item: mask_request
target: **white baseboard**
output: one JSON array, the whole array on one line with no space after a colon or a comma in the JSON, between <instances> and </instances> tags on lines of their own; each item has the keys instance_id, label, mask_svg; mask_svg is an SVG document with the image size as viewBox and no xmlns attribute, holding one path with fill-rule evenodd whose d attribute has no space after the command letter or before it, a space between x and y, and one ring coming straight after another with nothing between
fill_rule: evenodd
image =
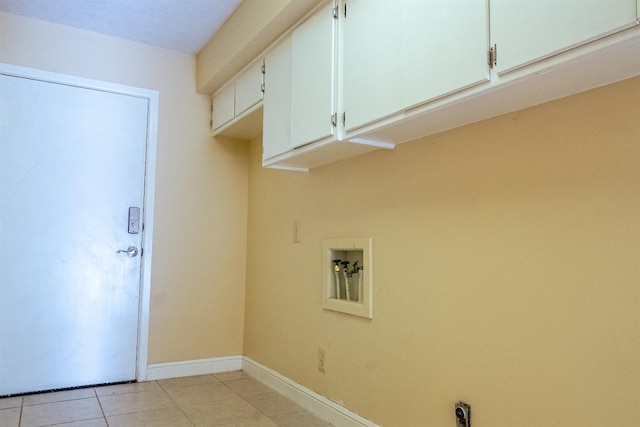
<instances>
[{"instance_id":1,"label":"white baseboard","mask_svg":"<svg viewBox=\"0 0 640 427\"><path fill-rule=\"evenodd\" d=\"M378 427L376 424L350 411L336 403L287 378L267 367L247 357L242 356L242 369L245 373L268 386L324 420L331 423L337 427Z\"/></svg>"},{"instance_id":2,"label":"white baseboard","mask_svg":"<svg viewBox=\"0 0 640 427\"><path fill-rule=\"evenodd\" d=\"M238 370L242 369L242 356L232 356L228 357L223 357L186 361L163 363L153 364L147 365L146 376L145 380L149 381L187 376L210 374Z\"/></svg>"}]
</instances>

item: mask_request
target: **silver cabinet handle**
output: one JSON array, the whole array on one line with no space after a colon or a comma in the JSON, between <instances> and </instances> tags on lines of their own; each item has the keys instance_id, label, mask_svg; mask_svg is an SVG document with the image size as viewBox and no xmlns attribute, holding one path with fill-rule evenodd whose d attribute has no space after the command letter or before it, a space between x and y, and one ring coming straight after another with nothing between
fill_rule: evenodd
<instances>
[{"instance_id":1,"label":"silver cabinet handle","mask_svg":"<svg viewBox=\"0 0 640 427\"><path fill-rule=\"evenodd\" d=\"M138 249L132 245L125 250L118 250L117 253L126 253L131 257L135 257L138 253Z\"/></svg>"}]
</instances>

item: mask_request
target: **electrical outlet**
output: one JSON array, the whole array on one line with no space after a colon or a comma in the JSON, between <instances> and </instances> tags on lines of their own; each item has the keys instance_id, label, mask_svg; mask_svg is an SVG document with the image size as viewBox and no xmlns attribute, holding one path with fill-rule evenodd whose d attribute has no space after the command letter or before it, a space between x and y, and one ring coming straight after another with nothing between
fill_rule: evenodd
<instances>
[{"instance_id":1,"label":"electrical outlet","mask_svg":"<svg viewBox=\"0 0 640 427\"><path fill-rule=\"evenodd\" d=\"M318 370L323 373L325 373L326 359L326 349L322 347L318 347Z\"/></svg>"},{"instance_id":2,"label":"electrical outlet","mask_svg":"<svg viewBox=\"0 0 640 427\"><path fill-rule=\"evenodd\" d=\"M464 402L460 401L455 404L456 427L471 427L471 409L470 405Z\"/></svg>"}]
</instances>

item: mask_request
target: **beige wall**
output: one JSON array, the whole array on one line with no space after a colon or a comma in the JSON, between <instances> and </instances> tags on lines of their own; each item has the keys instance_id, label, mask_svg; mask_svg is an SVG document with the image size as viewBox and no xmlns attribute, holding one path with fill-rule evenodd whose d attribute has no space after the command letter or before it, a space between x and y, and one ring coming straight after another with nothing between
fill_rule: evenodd
<instances>
[{"instance_id":1,"label":"beige wall","mask_svg":"<svg viewBox=\"0 0 640 427\"><path fill-rule=\"evenodd\" d=\"M378 151L302 173L269 170L260 168L260 140L251 142L245 341L245 355L383 426L453 426L453 404L461 398L472 405L474 427L557 426L636 426L640 387L640 78L634 79L401 145L393 151ZM372 237L374 242L374 319L367 320L322 310L321 292L322 262L322 238ZM318 346L327 347L326 375L317 370ZM293 221L302 221L302 243L292 244Z\"/></svg>"},{"instance_id":2,"label":"beige wall","mask_svg":"<svg viewBox=\"0 0 640 427\"><path fill-rule=\"evenodd\" d=\"M208 133L210 98L195 93L195 56L189 55L8 14L0 13L0 62L156 90L160 93L157 164L155 218L150 321L149 363L179 361L242 354L247 195L247 144L243 142L214 142Z\"/></svg>"}]
</instances>

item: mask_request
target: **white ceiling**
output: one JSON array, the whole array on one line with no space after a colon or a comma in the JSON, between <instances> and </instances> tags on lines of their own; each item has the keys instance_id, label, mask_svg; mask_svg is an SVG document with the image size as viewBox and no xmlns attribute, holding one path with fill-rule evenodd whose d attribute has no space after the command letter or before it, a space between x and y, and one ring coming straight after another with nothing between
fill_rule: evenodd
<instances>
[{"instance_id":1,"label":"white ceiling","mask_svg":"<svg viewBox=\"0 0 640 427\"><path fill-rule=\"evenodd\" d=\"M21 15L156 46L193 54L199 52L242 0L0 0L0 11Z\"/></svg>"}]
</instances>

